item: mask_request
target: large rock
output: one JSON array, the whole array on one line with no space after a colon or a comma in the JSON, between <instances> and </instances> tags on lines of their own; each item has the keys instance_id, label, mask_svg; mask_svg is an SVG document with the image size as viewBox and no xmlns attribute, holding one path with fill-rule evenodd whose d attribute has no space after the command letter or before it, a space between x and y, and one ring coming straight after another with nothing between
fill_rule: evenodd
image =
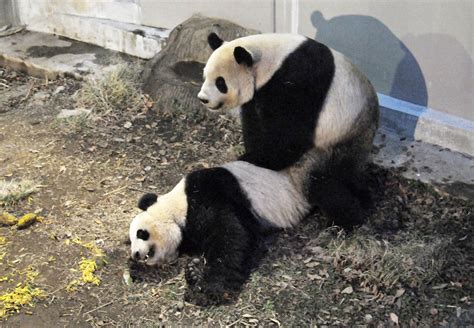
<instances>
[{"instance_id":1,"label":"large rock","mask_svg":"<svg viewBox=\"0 0 474 328\"><path fill-rule=\"evenodd\" d=\"M207 42L208 33L216 32L226 40L232 40L239 37L259 33L254 30L246 29L227 20L209 18L198 15L194 15L174 29L170 34L167 44L163 50L147 63L143 76L143 88L155 101L155 110L171 111L176 110L182 111L205 110L196 97L202 82L202 71L207 60L211 54L211 50Z\"/></svg>"}]
</instances>

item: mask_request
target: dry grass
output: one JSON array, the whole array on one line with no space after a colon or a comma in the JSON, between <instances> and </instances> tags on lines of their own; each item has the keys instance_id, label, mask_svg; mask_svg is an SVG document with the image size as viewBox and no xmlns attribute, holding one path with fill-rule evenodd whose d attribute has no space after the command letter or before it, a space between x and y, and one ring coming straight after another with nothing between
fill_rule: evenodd
<instances>
[{"instance_id":1,"label":"dry grass","mask_svg":"<svg viewBox=\"0 0 474 328\"><path fill-rule=\"evenodd\" d=\"M12 181L8 181L0 180L0 205L10 206L26 198L38 190L39 185L32 181L28 180L17 181L13 180Z\"/></svg>"},{"instance_id":2,"label":"dry grass","mask_svg":"<svg viewBox=\"0 0 474 328\"><path fill-rule=\"evenodd\" d=\"M137 84L139 72L128 65L119 65L115 70L105 73L102 79L98 80L94 79L90 79L86 81L77 96L78 105L84 107L89 108L98 113L108 114L112 112L118 112L126 110L133 110L137 111L146 108L144 97Z\"/></svg>"},{"instance_id":3,"label":"dry grass","mask_svg":"<svg viewBox=\"0 0 474 328\"><path fill-rule=\"evenodd\" d=\"M405 238L403 243L397 244L382 240L378 240L374 237L359 232L349 237L340 236L330 243L329 248L335 257L335 262L339 269L346 275L351 275L360 279L363 286L379 286L387 288L392 288L398 285L421 288L431 282L439 276L449 263L456 261L462 261L462 255L458 252L450 239L423 239L418 236L410 235Z\"/></svg>"}]
</instances>

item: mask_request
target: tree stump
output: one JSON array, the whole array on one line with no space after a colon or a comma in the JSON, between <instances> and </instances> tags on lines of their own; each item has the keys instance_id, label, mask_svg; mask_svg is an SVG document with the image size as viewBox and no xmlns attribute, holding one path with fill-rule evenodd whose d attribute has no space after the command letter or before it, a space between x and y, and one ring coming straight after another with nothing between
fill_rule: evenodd
<instances>
[{"instance_id":1,"label":"tree stump","mask_svg":"<svg viewBox=\"0 0 474 328\"><path fill-rule=\"evenodd\" d=\"M225 40L232 40L236 38L259 33L258 31L247 29L226 20L209 18L196 14L175 28L171 32L166 46L146 64L143 74L143 90L155 100L154 111L180 111L187 112L204 110L197 97L202 81L202 71L212 51L207 42L207 37L211 32L215 32Z\"/></svg>"}]
</instances>

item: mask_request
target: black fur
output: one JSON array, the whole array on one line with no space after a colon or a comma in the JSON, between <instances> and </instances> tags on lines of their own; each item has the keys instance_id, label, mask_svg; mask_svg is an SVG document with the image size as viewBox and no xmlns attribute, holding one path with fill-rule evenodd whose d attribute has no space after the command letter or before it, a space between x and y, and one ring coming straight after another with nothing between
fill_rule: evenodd
<instances>
[{"instance_id":1,"label":"black fur","mask_svg":"<svg viewBox=\"0 0 474 328\"><path fill-rule=\"evenodd\" d=\"M253 99L242 106L241 115L245 148L246 152L240 159L268 169L281 170L296 164L303 154L314 147L316 125L322 108L335 74L334 58L329 48L311 39L306 40L282 62L281 66L267 83L256 91ZM358 163L365 163L365 158L358 159L357 144L343 143L335 145L329 153L317 154L318 163L312 163L313 167L306 188L306 197L311 205L319 207L325 215L335 223L346 228L350 228L363 222L364 216L363 206L368 202L359 173ZM362 154L367 154L368 150L360 149ZM359 142L358 136L354 136L355 143Z\"/></svg>"},{"instance_id":2,"label":"black fur","mask_svg":"<svg viewBox=\"0 0 474 328\"><path fill-rule=\"evenodd\" d=\"M147 210L149 206L153 205L157 200L158 196L156 194L152 193L146 193L148 194L144 194L139 200L138 204L138 208L144 211L146 211Z\"/></svg>"},{"instance_id":3,"label":"black fur","mask_svg":"<svg viewBox=\"0 0 474 328\"><path fill-rule=\"evenodd\" d=\"M218 48L223 44L223 40L215 33L210 33L208 36L208 43L212 50L216 50Z\"/></svg>"},{"instance_id":4,"label":"black fur","mask_svg":"<svg viewBox=\"0 0 474 328\"><path fill-rule=\"evenodd\" d=\"M190 288L186 295L187 299L202 305L213 303L221 303L231 299L240 289L249 276L252 265L257 257L256 252L260 248L261 227L257 218L252 214L250 203L243 192L234 176L224 168L213 168L197 171L188 175L186 179L186 194L188 198L188 209L186 225L183 229L183 238L179 251L192 255L204 255L206 264L201 270L196 270L196 266L191 265L187 267L186 277Z\"/></svg>"},{"instance_id":5,"label":"black fur","mask_svg":"<svg viewBox=\"0 0 474 328\"><path fill-rule=\"evenodd\" d=\"M238 46L234 49L234 57L237 63L240 64L247 65L245 66L251 67L253 64L253 60L251 55L245 48Z\"/></svg>"},{"instance_id":6,"label":"black fur","mask_svg":"<svg viewBox=\"0 0 474 328\"><path fill-rule=\"evenodd\" d=\"M137 233L136 237L139 239L141 239L145 241L149 239L150 235L148 231L146 230L140 229L136 231L138 232Z\"/></svg>"},{"instance_id":7,"label":"black fur","mask_svg":"<svg viewBox=\"0 0 474 328\"><path fill-rule=\"evenodd\" d=\"M249 102L243 105L241 112L244 142L246 152L241 159L263 167L275 170L280 170L292 165L309 149L314 146L314 134L317 120L333 78L335 70L334 59L329 48L313 40L308 39L286 58L279 69L266 84L256 91L254 98Z\"/></svg>"},{"instance_id":8,"label":"black fur","mask_svg":"<svg viewBox=\"0 0 474 328\"><path fill-rule=\"evenodd\" d=\"M314 160L308 181L305 181L306 187L306 197L310 204L319 208L335 224L350 230L353 226L363 223L366 209L370 207L371 200L369 191L365 181L364 171L367 151L363 137L358 138L354 138L345 142L341 142L332 149L328 151L320 150L313 151Z\"/></svg>"},{"instance_id":9,"label":"black fur","mask_svg":"<svg viewBox=\"0 0 474 328\"><path fill-rule=\"evenodd\" d=\"M224 78L220 76L216 79L216 86L219 91L224 94L227 93L228 89L227 85Z\"/></svg>"}]
</instances>

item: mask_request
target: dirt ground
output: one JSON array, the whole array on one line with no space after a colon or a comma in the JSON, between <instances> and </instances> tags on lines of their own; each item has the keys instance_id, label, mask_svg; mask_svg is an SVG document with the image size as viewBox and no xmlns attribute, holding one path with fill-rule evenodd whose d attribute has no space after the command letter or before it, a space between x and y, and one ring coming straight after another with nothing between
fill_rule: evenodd
<instances>
[{"instance_id":1,"label":"dirt ground","mask_svg":"<svg viewBox=\"0 0 474 328\"><path fill-rule=\"evenodd\" d=\"M70 79L46 81L29 77L0 68L0 182L32 180L38 185L37 191L22 200L0 204L0 210L19 216L33 211L45 219L24 230L0 225L0 280L0 313L5 304L1 297L23 283L31 290L37 289L42 292L18 311L8 312L0 321L1 327L96 327L100 326L141 327L176 324L247 326L354 326L465 326L474 324L472 303L474 272L473 222L474 204L436 193L431 187L402 178L398 173L372 165L370 186L374 193L374 207L368 214L368 223L351 233L327 226L324 218L316 212L294 229L282 232L269 239L267 254L253 273L236 303L227 306L202 308L183 302L185 286L183 269L186 257L164 268L145 268L133 273L136 279L133 283L123 277L128 271L127 225L137 212L136 203L143 192L165 193L186 173L198 168L214 166L233 159L242 148L239 128L231 119L202 112L188 112L177 104L172 114L147 111L146 100L142 107L98 112L93 108L91 117L56 118L61 110L78 108L77 97L84 83ZM99 284L81 282L81 262L90 259L100 264L93 274ZM98 249L105 255L99 258L94 254Z\"/></svg>"}]
</instances>

